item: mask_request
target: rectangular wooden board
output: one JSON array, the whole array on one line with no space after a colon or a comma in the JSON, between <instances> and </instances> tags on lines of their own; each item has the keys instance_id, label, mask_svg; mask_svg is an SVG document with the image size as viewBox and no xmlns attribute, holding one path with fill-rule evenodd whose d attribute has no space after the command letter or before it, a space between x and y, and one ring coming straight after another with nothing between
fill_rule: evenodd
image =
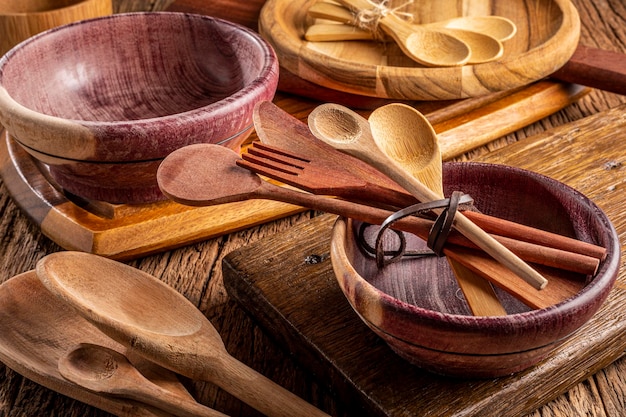
<instances>
[{"instance_id":1,"label":"rectangular wooden board","mask_svg":"<svg viewBox=\"0 0 626 417\"><path fill-rule=\"evenodd\" d=\"M626 348L626 322L622 319L626 311L626 277L622 268L616 285L606 303L592 319L538 366L508 377L485 380L456 379L433 375L409 365L397 356L360 321L347 302L335 280L329 258L330 231L336 217L325 215L230 253L223 261L224 282L228 291L257 322L343 401L354 406L354 415L401 416L520 416L548 402L620 357ZM616 139L615 132L626 130L626 121L623 117L626 105L513 144L479 159L487 162L508 164L540 172L569 184L590 197L608 214L624 242L626 238L626 214L622 210L626 189L626 140Z\"/></svg>"}]
</instances>

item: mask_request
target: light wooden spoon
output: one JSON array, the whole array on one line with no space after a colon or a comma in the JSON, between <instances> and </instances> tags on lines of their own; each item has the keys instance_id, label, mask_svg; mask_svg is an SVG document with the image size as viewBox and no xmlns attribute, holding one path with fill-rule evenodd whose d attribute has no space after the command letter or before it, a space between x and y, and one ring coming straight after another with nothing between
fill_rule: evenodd
<instances>
[{"instance_id":1,"label":"light wooden spoon","mask_svg":"<svg viewBox=\"0 0 626 417\"><path fill-rule=\"evenodd\" d=\"M192 379L212 382L268 416L283 417L328 416L321 411L231 356L226 350L222 340L217 331L202 313L184 297L172 288L153 276L122 263L94 255L80 252L57 252L43 258L37 263L36 271L39 278L50 291L72 306L84 317L112 338L139 354L162 366Z\"/></svg>"},{"instance_id":2,"label":"light wooden spoon","mask_svg":"<svg viewBox=\"0 0 626 417\"><path fill-rule=\"evenodd\" d=\"M439 196L415 178L407 174L403 166L413 163L422 163L412 159L427 158L432 158L432 155L425 155L420 153L410 154L406 152L414 148L407 140L415 140L411 138L397 142L394 150L380 148L372 134L368 121L358 114L343 106L329 103L316 107L309 116L308 121L310 130L315 136L341 151L352 155L370 164L395 181L420 201L424 202L438 200ZM537 289L543 289L548 283L544 277L468 219L462 213L458 213L454 221L455 228L491 256ZM431 136L435 133L431 126L427 132L415 132ZM404 121L400 120L389 125L390 129L400 125ZM400 158L399 162L393 158Z\"/></svg>"},{"instance_id":3,"label":"light wooden spoon","mask_svg":"<svg viewBox=\"0 0 626 417\"><path fill-rule=\"evenodd\" d=\"M86 343L82 343L66 353L66 355L60 358L58 365L60 374L70 381L96 393L105 394L134 400L150 405L179 417L226 417L226 415L203 405L187 397L180 396L151 382L140 373L138 369L134 367L124 355L112 349L98 345Z\"/></svg>"},{"instance_id":4,"label":"light wooden spoon","mask_svg":"<svg viewBox=\"0 0 626 417\"><path fill-rule=\"evenodd\" d=\"M372 133L379 145L385 145L392 153L395 145L388 142L402 140L402 137L412 137L415 132L428 132L432 131L433 135L423 134L415 135L414 148L407 153L423 152L432 154L431 158L419 158L426 162L421 167L415 164L407 164L405 170L438 194L440 198L444 199L442 175L442 161L437 138L430 126L417 110L410 106L398 103L393 103L373 110L369 118ZM495 316L507 314L489 281L483 278L464 265L449 256L448 261L460 287L473 314L479 316ZM405 121L399 128L391 129L389 125L399 120ZM403 135L399 138L390 136L388 132Z\"/></svg>"},{"instance_id":5,"label":"light wooden spoon","mask_svg":"<svg viewBox=\"0 0 626 417\"><path fill-rule=\"evenodd\" d=\"M305 33L305 38L309 41L323 41L368 40L374 39L373 32L353 27L358 24L353 13L341 6L325 3L315 3L309 10L309 14L315 17L329 19L350 25L351 27L345 25L317 23L309 27ZM471 29L471 20L463 26L463 22L458 22L456 28L448 27L444 24L410 25L415 31L430 30L455 37L465 43L469 48L471 52L470 56L466 63L471 64L490 62L501 58L505 52L501 41L489 35ZM463 21L467 18L457 18Z\"/></svg>"},{"instance_id":6,"label":"light wooden spoon","mask_svg":"<svg viewBox=\"0 0 626 417\"><path fill-rule=\"evenodd\" d=\"M419 63L426 66L446 67L463 65L467 63L471 55L470 47L464 42L449 34L424 28L415 27L391 13L378 18L378 24L383 31L393 39L407 56ZM372 5L365 0L339 0L343 5L357 11L368 11Z\"/></svg>"},{"instance_id":7,"label":"light wooden spoon","mask_svg":"<svg viewBox=\"0 0 626 417\"><path fill-rule=\"evenodd\" d=\"M490 15L486 16L466 16L424 24L429 27L439 27L443 28L467 30L484 34L503 42L513 38L517 32L517 27L513 21L501 16Z\"/></svg>"},{"instance_id":8,"label":"light wooden spoon","mask_svg":"<svg viewBox=\"0 0 626 417\"><path fill-rule=\"evenodd\" d=\"M438 29L444 28L449 29L458 29L480 33L496 39L502 43L512 38L517 32L517 27L513 21L502 16L488 15L483 16L463 16L445 20L422 24L419 25L427 28ZM355 14L346 8L339 5L328 2L319 2L310 6L308 10L308 15L313 18L329 20L352 25L355 25Z\"/></svg>"}]
</instances>

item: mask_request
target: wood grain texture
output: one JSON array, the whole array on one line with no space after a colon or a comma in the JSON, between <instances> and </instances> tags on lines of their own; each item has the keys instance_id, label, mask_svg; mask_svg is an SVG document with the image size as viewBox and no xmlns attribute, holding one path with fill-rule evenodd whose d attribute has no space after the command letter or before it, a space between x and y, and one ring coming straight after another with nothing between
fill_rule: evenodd
<instances>
[{"instance_id":1,"label":"wood grain texture","mask_svg":"<svg viewBox=\"0 0 626 417\"><path fill-rule=\"evenodd\" d=\"M253 367L336 416L348 417L365 415L351 405L336 400L336 392L330 392L300 364L308 358L285 353L284 348L257 325L225 291L222 280L221 261L229 252L309 221L312 213L304 212L258 226L252 226L228 234L191 243L185 247L153 255L145 254L131 264L156 275L182 293L202 310L218 328L230 352ZM526 417L616 417L625 414L626 360L622 359L612 364L603 350L596 357L588 356L590 360L597 359L608 366L585 380L582 374L592 374L597 367L588 368L586 359L580 366L581 374L576 377L584 381L540 408L529 413ZM19 273L32 269L40 257L63 248L43 234L38 226L27 218L7 192L7 186L12 180L0 180L0 268L2 281ZM0 366L0 412L7 417L50 415L108 417L112 415L59 394L24 377L5 366ZM580 12L582 25L581 40L584 44L611 50L626 52L626 8L621 0L573 0ZM557 112L458 158L463 160L488 154L538 133L625 103L626 97L595 90L584 98ZM236 0L207 1L203 0L178 0L171 8L200 11L255 26L263 0L240 1ZM211 385L184 381L196 398L232 416L259 416L255 412ZM304 120L317 101L280 93L275 102L298 119ZM541 392L532 387L526 391L529 398L541 397L546 400L553 397L553 392ZM602 320L602 325L621 326L622 317L612 316ZM495 380L508 392L514 392L519 386L515 381L505 384ZM302 92L313 92L320 98L315 85L309 83ZM141 3L149 9L154 1L120 1L120 3ZM622 335L607 339L608 344L621 343ZM459 397L472 396L472 389L459 390ZM302 262L297 269L308 268L314 270L319 267ZM358 96L351 98L353 104L364 103L364 99ZM287 278L292 275L283 268L276 272ZM592 331L596 336L607 328L600 326ZM331 316L320 316L331 322L338 319ZM135 207L114 207L118 209L133 211ZM303 255L318 255L305 249ZM332 91L334 100L339 96ZM110 212L110 206L102 209ZM309 232L320 232L314 228ZM294 280L293 285L302 284ZM313 312L323 314L325 310Z\"/></svg>"},{"instance_id":2,"label":"wood grain texture","mask_svg":"<svg viewBox=\"0 0 626 417\"><path fill-rule=\"evenodd\" d=\"M0 344L0 359L29 378L49 388L120 416L163 416L167 414L151 410L145 410L134 401L102 397L66 380L58 371L57 362L67 351L80 343L91 343L101 345L120 353L128 355L127 349L112 340L81 316L71 307L63 303L46 290L37 277L33 270L20 275L0 286L0 297L3 306L1 323L3 336L3 340ZM133 363L159 385L189 399L190 395L174 374L134 355ZM47 314L52 310L55 314Z\"/></svg>"}]
</instances>

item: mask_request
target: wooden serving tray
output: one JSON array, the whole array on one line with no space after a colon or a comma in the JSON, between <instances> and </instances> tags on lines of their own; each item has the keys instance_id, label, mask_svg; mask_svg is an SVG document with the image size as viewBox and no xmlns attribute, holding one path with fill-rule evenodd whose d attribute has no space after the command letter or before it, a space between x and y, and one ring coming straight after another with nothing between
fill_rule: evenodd
<instances>
[{"instance_id":1,"label":"wooden serving tray","mask_svg":"<svg viewBox=\"0 0 626 417\"><path fill-rule=\"evenodd\" d=\"M282 68L300 78L327 88L359 95L404 100L445 100L479 96L492 92L516 88L550 75L569 60L578 45L580 26L578 13L569 0L511 0L504 2L485 0L460 1L456 0L422 0L418 2L399 2L394 5L405 4L401 11L413 14L416 24L451 19L468 13L472 15L496 15L508 18L516 24L517 32L513 38L504 42L504 57L493 62L453 67L423 67L406 57L394 42L345 41L341 42L307 42L304 38L305 31L314 20L307 15L308 8L318 0L266 0L259 17L259 33L274 47Z\"/></svg>"},{"instance_id":2,"label":"wooden serving tray","mask_svg":"<svg viewBox=\"0 0 626 417\"><path fill-rule=\"evenodd\" d=\"M453 379L430 374L408 364L397 356L363 324L350 307L336 282L329 259L330 232L336 216L325 215L230 253L223 261L224 283L229 293L282 345L355 411L353 415L404 416L520 416L548 402L620 357L626 348L626 320L626 274L623 269L606 303L595 316L542 363L530 369L508 377L486 380ZM507 164L533 170L563 181L593 199L609 216L625 244L626 236L626 213L622 210L626 187L626 141L615 139L615 132L626 130L625 105L516 143L479 159L486 162Z\"/></svg>"},{"instance_id":3,"label":"wooden serving tray","mask_svg":"<svg viewBox=\"0 0 626 417\"><path fill-rule=\"evenodd\" d=\"M18 205L48 237L65 249L83 251L117 259L129 259L189 244L257 225L301 211L301 207L264 200L254 200L201 208L184 206L170 201L142 205L112 204L95 201L85 201L64 192L47 174L47 169L36 161L11 139L9 133L0 131L0 173L11 196ZM428 114L439 134L443 156L450 158L487 143L552 114L577 100L589 91L581 86L550 81L542 81L517 90L493 95L486 98L449 103L444 108Z\"/></svg>"}]
</instances>

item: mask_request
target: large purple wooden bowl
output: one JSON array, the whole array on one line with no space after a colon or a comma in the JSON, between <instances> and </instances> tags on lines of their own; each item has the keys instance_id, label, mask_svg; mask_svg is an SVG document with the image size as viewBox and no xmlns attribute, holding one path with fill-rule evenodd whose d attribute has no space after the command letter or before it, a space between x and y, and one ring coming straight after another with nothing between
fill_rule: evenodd
<instances>
[{"instance_id":1,"label":"large purple wooden bowl","mask_svg":"<svg viewBox=\"0 0 626 417\"><path fill-rule=\"evenodd\" d=\"M609 219L595 204L575 190L559 182L538 174L507 166L473 163L452 163L444 165L444 183L446 191L460 190L473 195L477 208L483 212L604 246L608 254L594 277L572 275L571 279L581 280L584 287L577 295L556 305L533 311L501 290L497 292L509 315L496 317L472 316L445 258L424 260L403 260L379 270L372 258L364 254L356 238L357 221L340 218L334 227L331 244L332 263L339 285L353 308L367 325L382 338L402 357L423 368L439 374L468 377L494 377L510 374L528 368L548 356L550 352L592 317L609 294L618 273L620 253L618 236ZM409 236L409 246L419 243L416 238Z\"/></svg>"},{"instance_id":2,"label":"large purple wooden bowl","mask_svg":"<svg viewBox=\"0 0 626 417\"><path fill-rule=\"evenodd\" d=\"M165 12L121 14L78 22L53 29L35 36L16 46L0 60L0 121L17 141L35 156L47 155L59 163L50 165L52 175L64 188L92 199L104 192L97 189L98 176L92 175L88 167L101 163L125 165L115 173L132 179L142 175L145 165L159 160L178 148L195 143L221 143L236 150L252 130L252 110L257 102L273 99L278 81L278 63L272 48L254 32L233 23L206 16ZM106 199L116 202L140 202L159 191L154 176L150 174L145 193L135 185L130 189L121 189ZM94 186L83 182L83 176L96 185L92 193L87 192ZM102 180L107 196L112 186Z\"/></svg>"}]
</instances>

